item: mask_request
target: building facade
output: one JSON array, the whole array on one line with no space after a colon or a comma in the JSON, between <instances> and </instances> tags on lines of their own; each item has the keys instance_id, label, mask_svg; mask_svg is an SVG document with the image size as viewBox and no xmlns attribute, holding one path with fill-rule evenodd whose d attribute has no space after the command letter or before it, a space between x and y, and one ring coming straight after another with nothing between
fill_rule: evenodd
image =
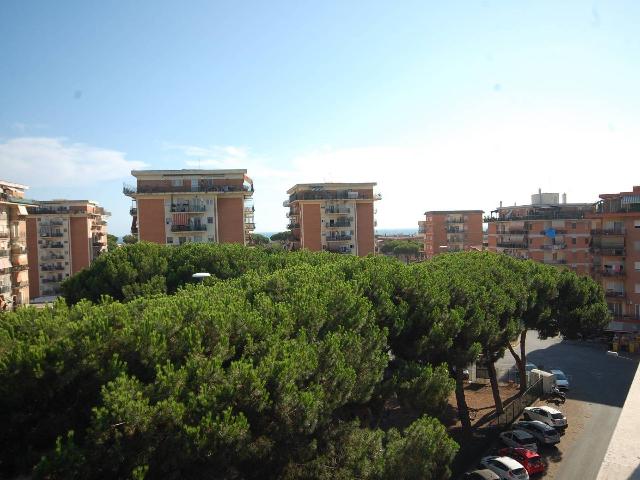
<instances>
[{"instance_id":1,"label":"building facade","mask_svg":"<svg viewBox=\"0 0 640 480\"><path fill-rule=\"evenodd\" d=\"M26 223L27 207L34 204L23 197L28 187L23 185L0 180L0 306L1 310L12 309L30 302L29 287L29 278L28 274L29 264L27 252L27 236Z\"/></svg>"},{"instance_id":2,"label":"building facade","mask_svg":"<svg viewBox=\"0 0 640 480\"><path fill-rule=\"evenodd\" d=\"M254 229L253 182L246 174L247 170L163 170L131 171L132 175L137 178L137 186L124 186L123 192L132 198L134 202L130 211L132 218L132 233L138 236L139 240L170 245L177 245L190 242L199 243L214 242L247 244Z\"/></svg>"},{"instance_id":3,"label":"building facade","mask_svg":"<svg viewBox=\"0 0 640 480\"><path fill-rule=\"evenodd\" d=\"M87 200L52 200L50 201L38 201L36 206L28 207L27 228L27 250L30 263L29 274L29 289L31 298L46 296L54 296L60 294L60 285L65 279L90 265L92 261L107 249L107 226L106 217L110 215L95 202Z\"/></svg>"},{"instance_id":4,"label":"building facade","mask_svg":"<svg viewBox=\"0 0 640 480\"><path fill-rule=\"evenodd\" d=\"M482 250L483 242L482 218L483 210L453 210L451 211L429 211L425 213L425 220L419 222L419 234L423 236L425 258L429 259L436 255L441 253L463 251L473 249Z\"/></svg>"},{"instance_id":5,"label":"building facade","mask_svg":"<svg viewBox=\"0 0 640 480\"><path fill-rule=\"evenodd\" d=\"M323 183L321 184L298 184L287 191L289 198L282 205L290 210L287 215L290 221L288 227L292 234L291 249L305 248L314 251L326 251L364 256L375 252L375 213L374 202L381 199L381 195L374 193L375 183Z\"/></svg>"},{"instance_id":6,"label":"building facade","mask_svg":"<svg viewBox=\"0 0 640 480\"><path fill-rule=\"evenodd\" d=\"M635 332L640 330L640 186L634 186L632 191L600 195L600 200L595 206L593 213L589 215L593 227L591 231L591 251L593 258L591 274L603 287L608 305L614 318L610 329Z\"/></svg>"},{"instance_id":7,"label":"building facade","mask_svg":"<svg viewBox=\"0 0 640 480\"><path fill-rule=\"evenodd\" d=\"M562 265L582 274L590 274L592 262L591 245L591 230L598 227L588 218L593 209L593 203L566 203L566 195L561 204L559 193L539 193L532 196L532 203L528 205L501 207L491 212L488 227L488 249L524 259L531 259L545 264Z\"/></svg>"}]
</instances>

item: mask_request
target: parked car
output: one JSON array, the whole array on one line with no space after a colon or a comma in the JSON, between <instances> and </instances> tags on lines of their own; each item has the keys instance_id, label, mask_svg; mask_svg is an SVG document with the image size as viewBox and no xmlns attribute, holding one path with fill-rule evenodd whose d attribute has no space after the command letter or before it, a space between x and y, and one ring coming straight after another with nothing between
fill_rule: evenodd
<instances>
[{"instance_id":1,"label":"parked car","mask_svg":"<svg viewBox=\"0 0 640 480\"><path fill-rule=\"evenodd\" d=\"M483 469L479 470L475 470L471 472L465 473L463 477L464 480L500 480L500 477L495 473L488 469Z\"/></svg>"},{"instance_id":2,"label":"parked car","mask_svg":"<svg viewBox=\"0 0 640 480\"><path fill-rule=\"evenodd\" d=\"M560 437L556 429L538 420L534 420L530 421L520 421L513 424L513 428L519 430L523 430L531 434L535 438L539 445L554 445L560 442Z\"/></svg>"},{"instance_id":3,"label":"parked car","mask_svg":"<svg viewBox=\"0 0 640 480\"><path fill-rule=\"evenodd\" d=\"M522 448L514 448L509 447L499 450L499 454L503 456L507 456L512 458L523 465L523 466L529 475L544 472L545 466L540 456L537 452Z\"/></svg>"},{"instance_id":4,"label":"parked car","mask_svg":"<svg viewBox=\"0 0 640 480\"><path fill-rule=\"evenodd\" d=\"M561 370L553 369L549 371L554 375L557 387L562 391L566 391L569 390L569 383L568 379L564 373Z\"/></svg>"},{"instance_id":5,"label":"parked car","mask_svg":"<svg viewBox=\"0 0 640 480\"><path fill-rule=\"evenodd\" d=\"M483 458L480 463L484 467L496 473L501 480L529 480L529 476L525 468L517 461L509 457L503 456L489 456Z\"/></svg>"},{"instance_id":6,"label":"parked car","mask_svg":"<svg viewBox=\"0 0 640 480\"><path fill-rule=\"evenodd\" d=\"M538 407L528 407L524 409L524 419L528 421L531 420L538 420L548 425L557 429L567 429L568 423L566 416L563 413L556 409L548 406L540 406Z\"/></svg>"},{"instance_id":7,"label":"parked car","mask_svg":"<svg viewBox=\"0 0 640 480\"><path fill-rule=\"evenodd\" d=\"M537 451L537 446L536 439L530 434L522 430L513 430L500 433L500 438L503 443L509 447L518 447L525 448L531 450Z\"/></svg>"}]
</instances>

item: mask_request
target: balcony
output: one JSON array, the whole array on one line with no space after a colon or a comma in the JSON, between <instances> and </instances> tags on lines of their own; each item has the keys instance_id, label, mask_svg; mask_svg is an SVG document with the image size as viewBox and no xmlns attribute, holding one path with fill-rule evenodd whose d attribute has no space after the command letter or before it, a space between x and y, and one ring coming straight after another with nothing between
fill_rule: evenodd
<instances>
[{"instance_id":1,"label":"balcony","mask_svg":"<svg viewBox=\"0 0 640 480\"><path fill-rule=\"evenodd\" d=\"M14 272L18 272L26 270L30 269L29 268L28 264L25 264L21 265L16 265L12 266L11 271Z\"/></svg>"},{"instance_id":2,"label":"balcony","mask_svg":"<svg viewBox=\"0 0 640 480\"><path fill-rule=\"evenodd\" d=\"M9 238L10 236L10 231L7 229L1 229L0 232L0 238Z\"/></svg>"},{"instance_id":3,"label":"balcony","mask_svg":"<svg viewBox=\"0 0 640 480\"><path fill-rule=\"evenodd\" d=\"M563 265L567 263L567 260L565 259L552 259L546 260L547 259L543 260L543 263L547 264L556 265Z\"/></svg>"},{"instance_id":4,"label":"balcony","mask_svg":"<svg viewBox=\"0 0 640 480\"><path fill-rule=\"evenodd\" d=\"M255 230L255 223L253 222L245 222L245 229L250 230Z\"/></svg>"},{"instance_id":5,"label":"balcony","mask_svg":"<svg viewBox=\"0 0 640 480\"><path fill-rule=\"evenodd\" d=\"M446 224L461 224L465 223L465 219L460 217L461 218L447 218L445 221Z\"/></svg>"},{"instance_id":6,"label":"balcony","mask_svg":"<svg viewBox=\"0 0 640 480\"><path fill-rule=\"evenodd\" d=\"M624 228L613 228L609 229L592 229L591 231L591 235L596 236L604 235L607 236L624 236L626 232Z\"/></svg>"},{"instance_id":7,"label":"balcony","mask_svg":"<svg viewBox=\"0 0 640 480\"><path fill-rule=\"evenodd\" d=\"M45 278L40 281L44 284L53 283L60 283L64 281L64 279L62 278Z\"/></svg>"},{"instance_id":8,"label":"balcony","mask_svg":"<svg viewBox=\"0 0 640 480\"><path fill-rule=\"evenodd\" d=\"M560 243L558 244L549 244L541 245L539 248L543 250L558 250L567 248L567 245L564 243Z\"/></svg>"},{"instance_id":9,"label":"balcony","mask_svg":"<svg viewBox=\"0 0 640 480\"><path fill-rule=\"evenodd\" d=\"M327 228L342 228L351 227L351 221L341 221L339 222L329 223L324 225Z\"/></svg>"},{"instance_id":10,"label":"balcony","mask_svg":"<svg viewBox=\"0 0 640 480\"><path fill-rule=\"evenodd\" d=\"M596 270L595 273L600 275L604 277L615 277L622 278L626 276L626 272L622 270Z\"/></svg>"},{"instance_id":11,"label":"balcony","mask_svg":"<svg viewBox=\"0 0 640 480\"><path fill-rule=\"evenodd\" d=\"M172 225L171 227L171 231L174 232L203 232L207 230L207 229L206 225Z\"/></svg>"},{"instance_id":12,"label":"balcony","mask_svg":"<svg viewBox=\"0 0 640 480\"><path fill-rule=\"evenodd\" d=\"M180 212L181 213L197 213L206 211L206 206L204 205L188 204L190 205L178 204L172 204L170 212L176 213Z\"/></svg>"},{"instance_id":13,"label":"balcony","mask_svg":"<svg viewBox=\"0 0 640 480\"><path fill-rule=\"evenodd\" d=\"M605 296L609 298L625 298L625 292L621 291L608 290L605 292Z\"/></svg>"},{"instance_id":14,"label":"balcony","mask_svg":"<svg viewBox=\"0 0 640 480\"><path fill-rule=\"evenodd\" d=\"M57 249L64 248L64 246L62 243L58 242L56 243L51 243L40 245L41 248L48 249Z\"/></svg>"},{"instance_id":15,"label":"balcony","mask_svg":"<svg viewBox=\"0 0 640 480\"><path fill-rule=\"evenodd\" d=\"M43 261L60 260L64 260L66 256L62 255L58 255L52 254L51 255L43 256L40 257L40 260Z\"/></svg>"},{"instance_id":16,"label":"balcony","mask_svg":"<svg viewBox=\"0 0 640 480\"><path fill-rule=\"evenodd\" d=\"M289 200L285 200L282 205L284 206L282 207L289 208L290 206L290 202Z\"/></svg>"},{"instance_id":17,"label":"balcony","mask_svg":"<svg viewBox=\"0 0 640 480\"><path fill-rule=\"evenodd\" d=\"M40 231L40 236L44 238L55 238L62 237L65 235L61 232L56 232L44 231Z\"/></svg>"},{"instance_id":18,"label":"balcony","mask_svg":"<svg viewBox=\"0 0 640 480\"><path fill-rule=\"evenodd\" d=\"M527 235L531 232L530 231L526 229L519 229L511 228L507 231L498 231L497 234L502 235Z\"/></svg>"},{"instance_id":19,"label":"balcony","mask_svg":"<svg viewBox=\"0 0 640 480\"><path fill-rule=\"evenodd\" d=\"M8 249L0 249L0 257L6 257L10 255L10 250Z\"/></svg>"},{"instance_id":20,"label":"balcony","mask_svg":"<svg viewBox=\"0 0 640 480\"><path fill-rule=\"evenodd\" d=\"M326 251L334 253L343 254L351 254L352 252L351 248L344 246L327 246Z\"/></svg>"},{"instance_id":21,"label":"balcony","mask_svg":"<svg viewBox=\"0 0 640 480\"><path fill-rule=\"evenodd\" d=\"M241 186L237 185L217 185L206 181L202 181L195 185L191 184L187 185L173 185L169 184L161 185L140 185L134 186L125 184L123 187L123 193L128 196L132 196L138 194L152 194L156 193L160 194L171 193L235 193L240 192L249 193L253 193L253 187L245 185Z\"/></svg>"},{"instance_id":22,"label":"balcony","mask_svg":"<svg viewBox=\"0 0 640 480\"><path fill-rule=\"evenodd\" d=\"M29 282L25 280L25 281L16 282L13 284L13 288L17 289L29 287Z\"/></svg>"},{"instance_id":23,"label":"balcony","mask_svg":"<svg viewBox=\"0 0 640 480\"><path fill-rule=\"evenodd\" d=\"M326 236L326 241L329 242L338 242L349 241L353 238L352 237L351 235L335 235L331 236Z\"/></svg>"},{"instance_id":24,"label":"balcony","mask_svg":"<svg viewBox=\"0 0 640 480\"><path fill-rule=\"evenodd\" d=\"M291 230L300 228L300 224L298 223L292 223L294 222L290 223L286 226L287 230Z\"/></svg>"},{"instance_id":25,"label":"balcony","mask_svg":"<svg viewBox=\"0 0 640 480\"><path fill-rule=\"evenodd\" d=\"M336 190L320 190L318 191L302 191L292 195L286 203L285 207L289 206L290 202L301 200L359 200L363 199L368 200L381 200L381 194L376 194L343 190L338 191Z\"/></svg>"},{"instance_id":26,"label":"balcony","mask_svg":"<svg viewBox=\"0 0 640 480\"><path fill-rule=\"evenodd\" d=\"M129 211L130 215L133 216L137 216L137 208L135 207L131 207Z\"/></svg>"},{"instance_id":27,"label":"balcony","mask_svg":"<svg viewBox=\"0 0 640 480\"><path fill-rule=\"evenodd\" d=\"M563 229L550 228L549 230L553 230L555 233L555 235L563 235L567 234L567 230ZM539 235L547 236L547 230L540 230Z\"/></svg>"},{"instance_id":28,"label":"balcony","mask_svg":"<svg viewBox=\"0 0 640 480\"><path fill-rule=\"evenodd\" d=\"M40 269L43 271L63 271L67 268L63 265L41 265Z\"/></svg>"},{"instance_id":29,"label":"balcony","mask_svg":"<svg viewBox=\"0 0 640 480\"><path fill-rule=\"evenodd\" d=\"M325 214L330 215L347 215L351 214L351 209L349 208L325 208Z\"/></svg>"},{"instance_id":30,"label":"balcony","mask_svg":"<svg viewBox=\"0 0 640 480\"><path fill-rule=\"evenodd\" d=\"M604 256L625 256L626 252L625 247L604 247L594 246L590 248L590 252Z\"/></svg>"},{"instance_id":31,"label":"balcony","mask_svg":"<svg viewBox=\"0 0 640 480\"><path fill-rule=\"evenodd\" d=\"M584 219L586 214L591 213L591 209L586 210L565 212L561 211L540 211L526 215L522 215L515 213L505 214L504 217L485 217L485 222L502 222L517 221L540 220L573 220ZM508 209L505 206L504 209Z\"/></svg>"},{"instance_id":32,"label":"balcony","mask_svg":"<svg viewBox=\"0 0 640 480\"><path fill-rule=\"evenodd\" d=\"M0 287L0 293L4 294L5 293L10 293L12 289L11 284L1 284Z\"/></svg>"},{"instance_id":33,"label":"balcony","mask_svg":"<svg viewBox=\"0 0 640 480\"><path fill-rule=\"evenodd\" d=\"M517 249L527 249L529 246L525 243L504 242L498 242L496 246L500 248Z\"/></svg>"},{"instance_id":34,"label":"balcony","mask_svg":"<svg viewBox=\"0 0 640 480\"><path fill-rule=\"evenodd\" d=\"M466 232L463 228L457 227L446 227L445 229L446 233L464 234Z\"/></svg>"}]
</instances>

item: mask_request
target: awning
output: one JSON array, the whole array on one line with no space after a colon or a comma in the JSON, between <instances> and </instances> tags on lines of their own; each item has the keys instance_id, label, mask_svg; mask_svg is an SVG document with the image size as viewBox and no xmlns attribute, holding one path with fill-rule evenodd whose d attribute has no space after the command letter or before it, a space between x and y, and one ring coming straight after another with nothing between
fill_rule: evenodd
<instances>
[{"instance_id":1,"label":"awning","mask_svg":"<svg viewBox=\"0 0 640 480\"><path fill-rule=\"evenodd\" d=\"M12 267L12 263L10 262L9 258L4 257L0 257L0 270L9 269Z\"/></svg>"},{"instance_id":2,"label":"awning","mask_svg":"<svg viewBox=\"0 0 640 480\"><path fill-rule=\"evenodd\" d=\"M26 206L22 205L18 205L18 211L20 215L27 215L28 213Z\"/></svg>"}]
</instances>

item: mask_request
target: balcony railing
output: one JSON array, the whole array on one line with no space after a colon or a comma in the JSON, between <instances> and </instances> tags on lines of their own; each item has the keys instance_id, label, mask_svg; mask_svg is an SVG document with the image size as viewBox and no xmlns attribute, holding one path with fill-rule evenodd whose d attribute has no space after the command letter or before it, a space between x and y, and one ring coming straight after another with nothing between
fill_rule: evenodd
<instances>
[{"instance_id":1,"label":"balcony railing","mask_svg":"<svg viewBox=\"0 0 640 480\"><path fill-rule=\"evenodd\" d=\"M62 278L45 278L40 281L45 284L48 283L60 283L64 281L64 279Z\"/></svg>"},{"instance_id":2,"label":"balcony railing","mask_svg":"<svg viewBox=\"0 0 640 480\"><path fill-rule=\"evenodd\" d=\"M10 250L6 249L0 249L0 257L6 257L10 255Z\"/></svg>"},{"instance_id":3,"label":"balcony railing","mask_svg":"<svg viewBox=\"0 0 640 480\"><path fill-rule=\"evenodd\" d=\"M378 200L382 199L381 194L374 194L361 192L357 192L345 190L338 191L336 190L321 190L319 191L305 191L294 194L289 197L288 203L299 200L352 200L369 199ZM288 206L288 204L283 206Z\"/></svg>"},{"instance_id":4,"label":"balcony railing","mask_svg":"<svg viewBox=\"0 0 640 480\"><path fill-rule=\"evenodd\" d=\"M560 243L558 244L548 244L542 245L538 248L540 248L543 250L558 250L567 248L567 245L564 243Z\"/></svg>"},{"instance_id":5,"label":"balcony railing","mask_svg":"<svg viewBox=\"0 0 640 480\"><path fill-rule=\"evenodd\" d=\"M1 285L0 286L0 293L10 293L12 289L12 288L10 284L3 284Z\"/></svg>"},{"instance_id":6,"label":"balcony railing","mask_svg":"<svg viewBox=\"0 0 640 480\"><path fill-rule=\"evenodd\" d=\"M495 232L499 235L528 235L531 231L527 229L521 229L511 228L507 231L501 231Z\"/></svg>"},{"instance_id":7,"label":"balcony railing","mask_svg":"<svg viewBox=\"0 0 640 480\"><path fill-rule=\"evenodd\" d=\"M40 234L41 237L46 238L52 237L59 238L57 237L62 237L65 235L61 232L55 232L45 231L41 231Z\"/></svg>"},{"instance_id":8,"label":"balcony railing","mask_svg":"<svg viewBox=\"0 0 640 480\"><path fill-rule=\"evenodd\" d=\"M171 227L171 231L174 232L180 232L201 231L206 231L207 229L206 225L172 225Z\"/></svg>"},{"instance_id":9,"label":"balcony railing","mask_svg":"<svg viewBox=\"0 0 640 480\"><path fill-rule=\"evenodd\" d=\"M449 218L445 220L445 223L448 224L458 224L465 223L465 219L460 217L458 218Z\"/></svg>"},{"instance_id":10,"label":"balcony railing","mask_svg":"<svg viewBox=\"0 0 640 480\"><path fill-rule=\"evenodd\" d=\"M492 222L496 221L500 222L509 221L543 220L560 220L583 219L587 213L591 213L591 210L564 212L559 211L553 212L539 212L527 215L521 215L513 213L509 215L506 214L497 218L495 217L485 217L485 222Z\"/></svg>"},{"instance_id":11,"label":"balcony railing","mask_svg":"<svg viewBox=\"0 0 640 480\"><path fill-rule=\"evenodd\" d=\"M611 298L622 298L626 297L625 292L610 290L609 290L605 292L605 296Z\"/></svg>"},{"instance_id":12,"label":"balcony railing","mask_svg":"<svg viewBox=\"0 0 640 480\"><path fill-rule=\"evenodd\" d=\"M621 270L617 271L611 270L596 270L596 273L602 276L607 277L625 277L627 273Z\"/></svg>"},{"instance_id":13,"label":"balcony railing","mask_svg":"<svg viewBox=\"0 0 640 480\"><path fill-rule=\"evenodd\" d=\"M504 242L498 242L496 246L500 248L521 249L527 249L528 247L529 246L525 243Z\"/></svg>"},{"instance_id":14,"label":"balcony railing","mask_svg":"<svg viewBox=\"0 0 640 480\"><path fill-rule=\"evenodd\" d=\"M50 249L55 249L64 248L64 245L61 243L48 243L40 246L41 248Z\"/></svg>"},{"instance_id":15,"label":"balcony railing","mask_svg":"<svg viewBox=\"0 0 640 480\"><path fill-rule=\"evenodd\" d=\"M182 204L171 204L171 212L191 213L196 212L206 212L206 205L198 205L192 204L186 205Z\"/></svg>"},{"instance_id":16,"label":"balcony railing","mask_svg":"<svg viewBox=\"0 0 640 480\"><path fill-rule=\"evenodd\" d=\"M28 265L15 265L11 267L11 271L14 272L18 272L30 269Z\"/></svg>"},{"instance_id":17,"label":"balcony railing","mask_svg":"<svg viewBox=\"0 0 640 480\"><path fill-rule=\"evenodd\" d=\"M134 186L123 184L123 193L130 196L136 194L171 193L227 193L242 192L253 193L253 187L233 185L217 185L204 182L195 185L176 185L142 185Z\"/></svg>"},{"instance_id":18,"label":"balcony railing","mask_svg":"<svg viewBox=\"0 0 640 480\"><path fill-rule=\"evenodd\" d=\"M245 222L245 229L250 230L254 230L255 228L255 223L253 222Z\"/></svg>"},{"instance_id":19,"label":"balcony railing","mask_svg":"<svg viewBox=\"0 0 640 480\"><path fill-rule=\"evenodd\" d=\"M567 260L565 259L550 259L548 260L543 260L543 263L548 264L558 264L563 265L567 263Z\"/></svg>"},{"instance_id":20,"label":"balcony railing","mask_svg":"<svg viewBox=\"0 0 640 480\"><path fill-rule=\"evenodd\" d=\"M350 208L325 208L325 214L330 215L348 215L352 212Z\"/></svg>"},{"instance_id":21,"label":"balcony railing","mask_svg":"<svg viewBox=\"0 0 640 480\"><path fill-rule=\"evenodd\" d=\"M591 235L602 235L621 236L625 235L625 229L623 228L612 228L610 229L592 229L591 231Z\"/></svg>"},{"instance_id":22,"label":"balcony railing","mask_svg":"<svg viewBox=\"0 0 640 480\"><path fill-rule=\"evenodd\" d=\"M298 223L289 223L287 226L287 230L291 230L295 229L300 228L300 224Z\"/></svg>"},{"instance_id":23,"label":"balcony railing","mask_svg":"<svg viewBox=\"0 0 640 480\"><path fill-rule=\"evenodd\" d=\"M352 235L343 235L339 236L326 236L326 241L329 242L333 242L348 241L352 239Z\"/></svg>"},{"instance_id":24,"label":"balcony railing","mask_svg":"<svg viewBox=\"0 0 640 480\"><path fill-rule=\"evenodd\" d=\"M604 256L625 256L626 252L625 248L621 247L604 247L594 246L590 248L590 252Z\"/></svg>"},{"instance_id":25,"label":"balcony railing","mask_svg":"<svg viewBox=\"0 0 640 480\"><path fill-rule=\"evenodd\" d=\"M64 255L49 255L47 256L42 256L40 257L41 261L60 260L66 259Z\"/></svg>"},{"instance_id":26,"label":"balcony railing","mask_svg":"<svg viewBox=\"0 0 640 480\"><path fill-rule=\"evenodd\" d=\"M39 268L43 271L63 271L67 268L63 265L43 265Z\"/></svg>"},{"instance_id":27,"label":"balcony railing","mask_svg":"<svg viewBox=\"0 0 640 480\"><path fill-rule=\"evenodd\" d=\"M326 224L325 223L326 228L343 228L352 226L350 221L345 221L343 222L337 222Z\"/></svg>"}]
</instances>

